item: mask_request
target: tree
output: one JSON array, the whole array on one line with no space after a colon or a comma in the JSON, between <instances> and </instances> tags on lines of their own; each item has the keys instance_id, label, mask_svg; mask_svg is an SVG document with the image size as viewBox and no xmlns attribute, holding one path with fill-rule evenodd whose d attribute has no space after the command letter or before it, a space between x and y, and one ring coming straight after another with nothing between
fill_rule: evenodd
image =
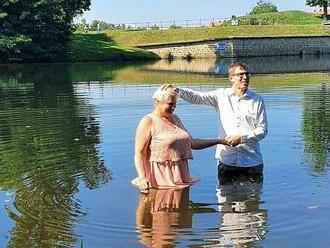
<instances>
[{"instance_id":1,"label":"tree","mask_svg":"<svg viewBox=\"0 0 330 248\"><path fill-rule=\"evenodd\" d=\"M100 31L113 28L115 27L115 25L110 23L104 22L106 21L93 20L91 24L88 24L86 19L82 18L84 19L81 19L80 23L76 23L75 26L75 31L82 33L84 30L84 28L86 25L89 26L90 30L94 31ZM99 26L99 30L98 29Z\"/></svg>"},{"instance_id":2,"label":"tree","mask_svg":"<svg viewBox=\"0 0 330 248\"><path fill-rule=\"evenodd\" d=\"M97 20L93 20L90 26L90 29L94 31L97 31L97 26L99 25L99 21Z\"/></svg>"},{"instance_id":3,"label":"tree","mask_svg":"<svg viewBox=\"0 0 330 248\"><path fill-rule=\"evenodd\" d=\"M306 5L313 7L314 7L318 6L323 7L323 15L324 19L327 19L328 11L327 11L329 3L329 1L327 0L306 0Z\"/></svg>"},{"instance_id":4,"label":"tree","mask_svg":"<svg viewBox=\"0 0 330 248\"><path fill-rule=\"evenodd\" d=\"M270 2L262 0L258 0L256 6L255 5L250 13L251 14L258 14L272 12L278 12L277 7L273 4Z\"/></svg>"},{"instance_id":5,"label":"tree","mask_svg":"<svg viewBox=\"0 0 330 248\"><path fill-rule=\"evenodd\" d=\"M89 9L90 4L90 0L38 0L30 1L8 0L4 0L0 2L0 61L18 60L29 61L38 61L63 60L63 55L66 51L66 45L69 39L70 34L73 29L73 18Z\"/></svg>"},{"instance_id":6,"label":"tree","mask_svg":"<svg viewBox=\"0 0 330 248\"><path fill-rule=\"evenodd\" d=\"M75 24L74 32L75 31L77 31L82 33L84 32L84 28L85 26L89 26L89 24L88 24L86 19L84 18L82 18L80 22L80 23Z\"/></svg>"}]
</instances>

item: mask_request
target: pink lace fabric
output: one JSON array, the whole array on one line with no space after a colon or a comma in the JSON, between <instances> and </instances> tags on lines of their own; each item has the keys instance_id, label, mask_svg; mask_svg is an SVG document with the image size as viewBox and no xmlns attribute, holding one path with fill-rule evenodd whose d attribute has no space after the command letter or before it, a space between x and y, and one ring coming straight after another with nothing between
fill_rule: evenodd
<instances>
[{"instance_id":1,"label":"pink lace fabric","mask_svg":"<svg viewBox=\"0 0 330 248\"><path fill-rule=\"evenodd\" d=\"M152 119L153 123L151 134L149 166L148 164L145 169L147 178L150 182L152 188L186 187L198 181L198 179L190 177L188 163L187 159L192 159L191 146L191 137L180 120L176 115L173 115L174 119L174 123L171 123L153 114L147 115ZM134 179L131 183L136 184L138 180Z\"/></svg>"},{"instance_id":2,"label":"pink lace fabric","mask_svg":"<svg viewBox=\"0 0 330 248\"><path fill-rule=\"evenodd\" d=\"M192 159L191 146L191 136L185 128L179 118L175 115L173 115L173 119L174 123L170 123L159 117L154 114L147 115L152 119L153 123L151 134L150 153L150 157L149 161L154 162L166 163L167 162L174 162L182 160Z\"/></svg>"}]
</instances>

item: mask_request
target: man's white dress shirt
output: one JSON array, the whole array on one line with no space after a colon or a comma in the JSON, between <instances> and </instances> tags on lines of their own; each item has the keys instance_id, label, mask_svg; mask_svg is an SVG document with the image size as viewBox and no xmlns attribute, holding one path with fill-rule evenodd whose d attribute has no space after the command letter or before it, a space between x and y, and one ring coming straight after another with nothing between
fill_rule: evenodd
<instances>
[{"instance_id":1,"label":"man's white dress shirt","mask_svg":"<svg viewBox=\"0 0 330 248\"><path fill-rule=\"evenodd\" d=\"M267 121L265 108L263 98L256 93L248 89L246 93L243 96L239 97L234 94L233 88L221 88L213 91L205 92L200 92L185 88L179 88L179 94L182 99L190 103L197 104L206 104L214 107L217 112L219 120L219 135L218 137L222 139L230 135L240 135L242 143L235 147L232 147L218 144L216 148L215 158L223 163L227 165L243 167L250 167L263 164L263 161L258 141L265 137L267 133Z\"/></svg>"}]
</instances>

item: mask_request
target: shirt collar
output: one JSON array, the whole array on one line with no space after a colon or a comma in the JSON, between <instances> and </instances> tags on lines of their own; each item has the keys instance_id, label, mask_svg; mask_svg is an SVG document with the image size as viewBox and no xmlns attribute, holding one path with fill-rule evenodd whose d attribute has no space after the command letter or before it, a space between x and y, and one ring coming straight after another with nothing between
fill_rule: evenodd
<instances>
[{"instance_id":1,"label":"shirt collar","mask_svg":"<svg viewBox=\"0 0 330 248\"><path fill-rule=\"evenodd\" d=\"M239 98L246 98L244 97L251 98L252 98L252 91L248 89L247 90L244 95ZM235 95L234 92L234 90L232 86L231 88L227 88L228 95L232 96Z\"/></svg>"}]
</instances>

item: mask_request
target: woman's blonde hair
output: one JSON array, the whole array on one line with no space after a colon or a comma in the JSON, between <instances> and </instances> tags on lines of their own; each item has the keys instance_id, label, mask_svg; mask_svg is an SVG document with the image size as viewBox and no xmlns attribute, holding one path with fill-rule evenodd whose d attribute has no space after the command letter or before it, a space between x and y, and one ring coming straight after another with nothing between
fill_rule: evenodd
<instances>
[{"instance_id":1,"label":"woman's blonde hair","mask_svg":"<svg viewBox=\"0 0 330 248\"><path fill-rule=\"evenodd\" d=\"M175 87L171 84L164 84L160 86L159 87L155 92L153 95L153 100L157 100L162 101L166 100L170 97L172 96L173 97L176 99L178 98L178 94L175 90Z\"/></svg>"}]
</instances>

